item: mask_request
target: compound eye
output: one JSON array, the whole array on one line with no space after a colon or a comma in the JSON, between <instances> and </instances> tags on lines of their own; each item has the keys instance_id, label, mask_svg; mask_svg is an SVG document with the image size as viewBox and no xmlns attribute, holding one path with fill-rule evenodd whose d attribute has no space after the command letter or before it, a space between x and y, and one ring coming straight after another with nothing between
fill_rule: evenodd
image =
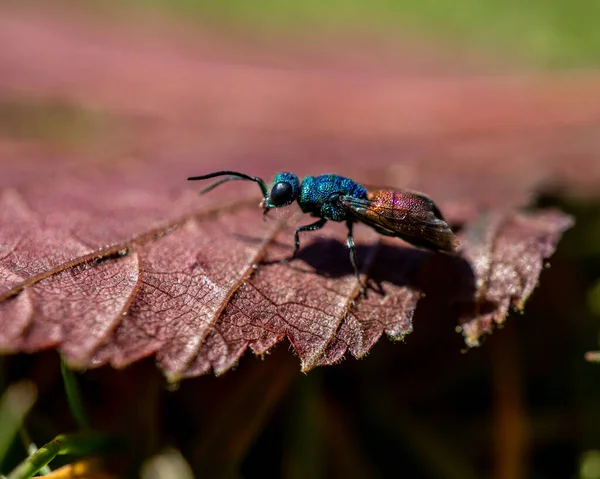
<instances>
[{"instance_id":1,"label":"compound eye","mask_svg":"<svg viewBox=\"0 0 600 479\"><path fill-rule=\"evenodd\" d=\"M287 182L277 182L273 187L270 194L270 198L271 202L275 207L284 206L292 202L293 200L293 189L291 184Z\"/></svg>"}]
</instances>

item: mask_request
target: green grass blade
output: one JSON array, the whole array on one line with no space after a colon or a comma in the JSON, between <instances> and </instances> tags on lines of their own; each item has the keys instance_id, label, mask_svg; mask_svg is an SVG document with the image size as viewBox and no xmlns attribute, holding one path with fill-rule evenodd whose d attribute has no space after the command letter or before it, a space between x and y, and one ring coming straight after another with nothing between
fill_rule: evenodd
<instances>
[{"instance_id":1,"label":"green grass blade","mask_svg":"<svg viewBox=\"0 0 600 479\"><path fill-rule=\"evenodd\" d=\"M26 479L31 477L50 462L61 451L61 443L55 439L41 447L17 466L7 477L7 479Z\"/></svg>"},{"instance_id":2,"label":"green grass blade","mask_svg":"<svg viewBox=\"0 0 600 479\"><path fill-rule=\"evenodd\" d=\"M34 454L38 449L37 445L33 442L25 426L22 426L19 431L22 443L27 452L28 456ZM39 470L39 475L44 475L48 474L52 471L48 466L44 466Z\"/></svg>"},{"instance_id":3,"label":"green grass blade","mask_svg":"<svg viewBox=\"0 0 600 479\"><path fill-rule=\"evenodd\" d=\"M112 436L95 432L82 432L84 433L66 434L62 434L57 436L51 441L41 447L18 465L5 479L26 479L32 477L58 455L70 454L78 456L96 455L105 452L112 451L123 446L122 442Z\"/></svg>"},{"instance_id":4,"label":"green grass blade","mask_svg":"<svg viewBox=\"0 0 600 479\"><path fill-rule=\"evenodd\" d=\"M77 380L73 372L69 368L63 358L61 356L61 371L68 402L71 411L79 427L83 429L90 429L90 423L84 408Z\"/></svg>"},{"instance_id":5,"label":"green grass blade","mask_svg":"<svg viewBox=\"0 0 600 479\"><path fill-rule=\"evenodd\" d=\"M17 433L23 422L25 417L37 399L37 388L31 381L21 381L8 387L0 399L0 461L4 458Z\"/></svg>"}]
</instances>

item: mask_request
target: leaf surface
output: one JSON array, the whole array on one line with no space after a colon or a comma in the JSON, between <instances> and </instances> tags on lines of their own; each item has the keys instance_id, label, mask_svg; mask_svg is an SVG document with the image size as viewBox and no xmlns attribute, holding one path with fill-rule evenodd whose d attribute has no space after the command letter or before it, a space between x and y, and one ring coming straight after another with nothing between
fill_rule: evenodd
<instances>
[{"instance_id":1,"label":"leaf surface","mask_svg":"<svg viewBox=\"0 0 600 479\"><path fill-rule=\"evenodd\" d=\"M559 212L507 213L499 217L480 214L459 233L464 251L457 257L409 248L399 240L383 239L366 227L356 227L356 238L363 271L374 285L366 298L362 297L347 256L344 225L329 225L318 235L304 234L300 259L290 264L280 262L290 254L293 228L298 221L307 221L300 213L278 214L262 222L255 185L228 186L198 198L194 184L184 182L189 166L154 165L136 180L122 172L77 177L71 174L52 182L3 190L0 242L3 246L0 315L0 345L5 352L32 351L56 346L71 364L84 367L109 363L119 368L149 355L155 355L161 368L172 378L226 372L248 348L261 355L286 337L302 361L303 370L340 361L348 353L362 358L383 333L396 340L412 332L412 317L424 288L418 281L424 268L450 261L464 263L469 267L449 271L474 289L462 289L453 300L472 304L471 316L460 317L469 345L477 344L478 337L503 320L511 304L520 304L534 288L545 258L551 255L563 230L571 225L569 218Z\"/></svg>"}]
</instances>

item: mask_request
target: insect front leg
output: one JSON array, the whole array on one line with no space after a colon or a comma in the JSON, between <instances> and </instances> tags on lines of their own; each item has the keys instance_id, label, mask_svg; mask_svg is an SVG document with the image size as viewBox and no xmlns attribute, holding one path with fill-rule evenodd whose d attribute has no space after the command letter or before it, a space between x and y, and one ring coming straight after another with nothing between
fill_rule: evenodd
<instances>
[{"instance_id":1,"label":"insect front leg","mask_svg":"<svg viewBox=\"0 0 600 479\"><path fill-rule=\"evenodd\" d=\"M350 257L351 263L354 269L358 282L360 286L362 295L366 295L366 286L362 283L359 270L358 268L356 250L354 241L353 236L353 221L347 221L348 234L347 239L347 245L350 251Z\"/></svg>"},{"instance_id":2,"label":"insect front leg","mask_svg":"<svg viewBox=\"0 0 600 479\"><path fill-rule=\"evenodd\" d=\"M322 228L326 224L327 220L322 218L314 223L307 225L301 226L296 229L294 237L295 245L293 253L290 260L293 260L296 256L300 247L299 234L301 232L310 231L314 231Z\"/></svg>"}]
</instances>

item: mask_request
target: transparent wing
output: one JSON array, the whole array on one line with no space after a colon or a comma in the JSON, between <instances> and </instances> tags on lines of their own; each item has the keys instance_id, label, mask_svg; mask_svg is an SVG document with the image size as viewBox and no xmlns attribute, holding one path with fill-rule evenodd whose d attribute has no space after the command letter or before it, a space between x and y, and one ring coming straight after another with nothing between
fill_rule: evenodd
<instances>
[{"instance_id":1,"label":"transparent wing","mask_svg":"<svg viewBox=\"0 0 600 479\"><path fill-rule=\"evenodd\" d=\"M384 190L370 191L366 200L349 196L343 196L339 198L339 203L346 208L349 214L357 220L372 227L380 233L385 235L398 237L414 245L435 250L452 251L457 250L459 243L456 237L431 199L423 195L406 191Z\"/></svg>"}]
</instances>

